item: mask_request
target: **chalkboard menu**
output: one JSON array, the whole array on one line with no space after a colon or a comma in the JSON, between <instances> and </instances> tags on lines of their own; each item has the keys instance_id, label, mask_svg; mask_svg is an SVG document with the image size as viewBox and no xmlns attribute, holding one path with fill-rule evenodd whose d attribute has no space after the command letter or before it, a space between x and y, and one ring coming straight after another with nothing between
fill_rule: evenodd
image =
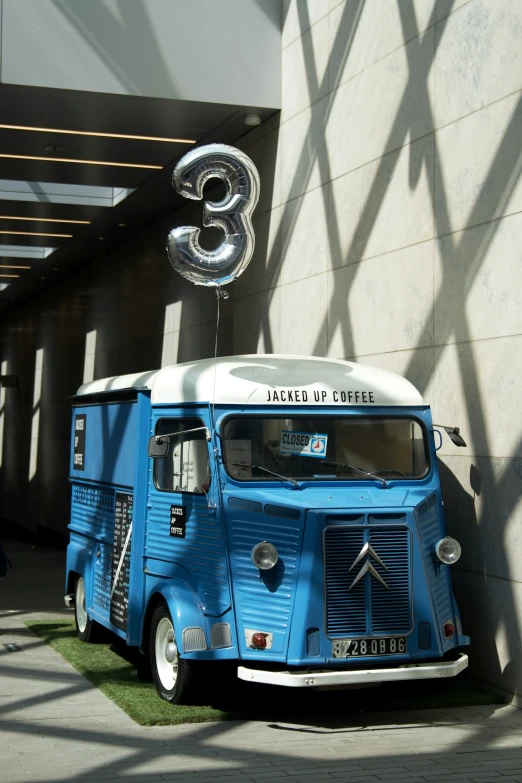
<instances>
[{"instance_id":1,"label":"chalkboard menu","mask_svg":"<svg viewBox=\"0 0 522 783\"><path fill-rule=\"evenodd\" d=\"M110 619L113 624L123 631L127 631L130 564L132 520L133 510L133 494L117 492L115 496L115 513L112 564L112 580L110 614Z\"/></svg>"},{"instance_id":2,"label":"chalkboard menu","mask_svg":"<svg viewBox=\"0 0 522 783\"><path fill-rule=\"evenodd\" d=\"M186 532L186 508L183 506L178 506L170 505L170 536L185 538Z\"/></svg>"},{"instance_id":3,"label":"chalkboard menu","mask_svg":"<svg viewBox=\"0 0 522 783\"><path fill-rule=\"evenodd\" d=\"M85 470L85 450L86 428L86 414L79 414L75 416L74 439L73 466L73 470Z\"/></svg>"}]
</instances>

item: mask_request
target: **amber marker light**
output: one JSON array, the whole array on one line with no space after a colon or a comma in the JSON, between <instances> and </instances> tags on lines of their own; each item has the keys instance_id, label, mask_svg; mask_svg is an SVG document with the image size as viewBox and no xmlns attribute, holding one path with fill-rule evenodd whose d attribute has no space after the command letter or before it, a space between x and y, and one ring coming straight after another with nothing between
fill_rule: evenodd
<instances>
[{"instance_id":1,"label":"amber marker light","mask_svg":"<svg viewBox=\"0 0 522 783\"><path fill-rule=\"evenodd\" d=\"M91 221L83 220L64 219L43 217L12 216L10 215L0 215L0 219L9 220L33 221L38 222L53 222L58 223L81 224L89 225Z\"/></svg>"},{"instance_id":2,"label":"amber marker light","mask_svg":"<svg viewBox=\"0 0 522 783\"><path fill-rule=\"evenodd\" d=\"M0 158L9 159L27 160L53 162L60 162L76 164L109 166L118 167L125 167L143 169L161 170L164 166L145 164L129 163L102 161L75 159L51 157L47 156L35 156L23 155L7 154L0 154Z\"/></svg>"},{"instance_id":3,"label":"amber marker light","mask_svg":"<svg viewBox=\"0 0 522 783\"><path fill-rule=\"evenodd\" d=\"M40 132L97 137L159 142L168 143L195 144L196 140L190 139L150 136L127 134L74 130L66 129L11 125L7 124L0 124L0 129L14 130L34 132Z\"/></svg>"},{"instance_id":4,"label":"amber marker light","mask_svg":"<svg viewBox=\"0 0 522 783\"><path fill-rule=\"evenodd\" d=\"M46 237L53 237L70 238L74 235L70 234L54 233L32 232L17 231L7 230L0 230L0 234L7 235L21 235L25 236Z\"/></svg>"}]
</instances>

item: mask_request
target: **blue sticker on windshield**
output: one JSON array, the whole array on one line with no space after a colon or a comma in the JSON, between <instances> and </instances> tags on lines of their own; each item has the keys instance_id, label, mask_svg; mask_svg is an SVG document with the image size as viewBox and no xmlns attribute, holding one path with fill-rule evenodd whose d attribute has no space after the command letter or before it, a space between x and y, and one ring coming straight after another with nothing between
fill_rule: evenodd
<instances>
[{"instance_id":1,"label":"blue sticker on windshield","mask_svg":"<svg viewBox=\"0 0 522 783\"><path fill-rule=\"evenodd\" d=\"M328 435L302 432L296 432L283 430L281 433L280 450L280 455L295 455L322 458L326 457Z\"/></svg>"}]
</instances>

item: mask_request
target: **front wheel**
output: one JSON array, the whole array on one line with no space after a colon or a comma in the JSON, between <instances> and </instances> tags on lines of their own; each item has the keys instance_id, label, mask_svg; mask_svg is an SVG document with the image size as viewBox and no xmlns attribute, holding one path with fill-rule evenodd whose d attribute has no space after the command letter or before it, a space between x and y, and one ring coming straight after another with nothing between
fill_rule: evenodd
<instances>
[{"instance_id":1,"label":"front wheel","mask_svg":"<svg viewBox=\"0 0 522 783\"><path fill-rule=\"evenodd\" d=\"M194 672L192 662L180 657L176 640L175 633L170 613L166 605L161 604L156 607L152 617L150 639L150 657L153 680L157 691L161 698L172 704L189 704L193 702L195 694Z\"/></svg>"},{"instance_id":2,"label":"front wheel","mask_svg":"<svg viewBox=\"0 0 522 783\"><path fill-rule=\"evenodd\" d=\"M98 623L90 618L86 609L85 584L83 577L79 576L77 580L75 588L75 600L74 604L75 614L76 633L81 642L93 642L97 640L101 627Z\"/></svg>"}]
</instances>

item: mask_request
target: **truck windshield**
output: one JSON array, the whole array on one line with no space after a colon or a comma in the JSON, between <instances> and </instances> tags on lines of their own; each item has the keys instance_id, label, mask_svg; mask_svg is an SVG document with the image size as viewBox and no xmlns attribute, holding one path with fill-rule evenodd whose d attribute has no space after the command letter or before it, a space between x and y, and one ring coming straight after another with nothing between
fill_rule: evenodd
<instances>
[{"instance_id":1,"label":"truck windshield","mask_svg":"<svg viewBox=\"0 0 522 783\"><path fill-rule=\"evenodd\" d=\"M406 417L372 418L320 416L272 417L237 417L227 418L222 429L224 464L229 475L236 480L274 481L269 471L291 479L313 481L327 480L360 481L366 478L349 467L354 466L361 471L394 480L419 479L427 474L429 465L428 450L423 428L417 421Z\"/></svg>"}]
</instances>

